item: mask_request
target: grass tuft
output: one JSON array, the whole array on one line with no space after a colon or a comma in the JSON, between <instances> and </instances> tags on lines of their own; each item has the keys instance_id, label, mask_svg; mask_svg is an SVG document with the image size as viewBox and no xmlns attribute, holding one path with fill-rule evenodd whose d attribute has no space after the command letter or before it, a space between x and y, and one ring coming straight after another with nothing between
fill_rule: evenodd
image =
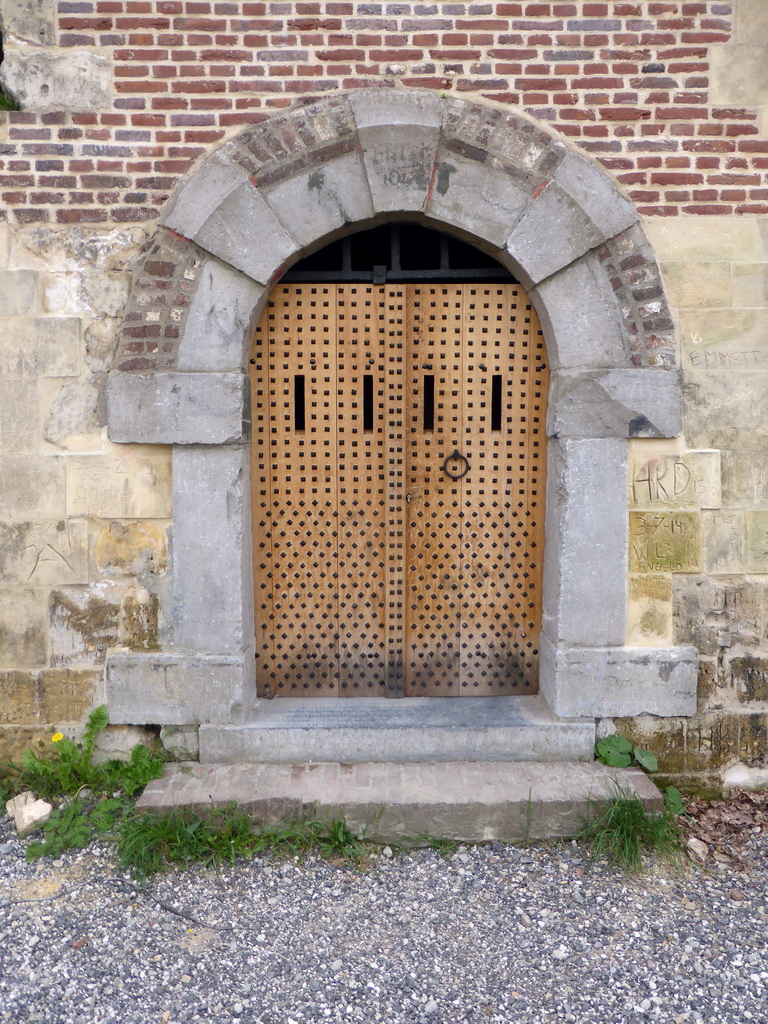
<instances>
[{"instance_id":1,"label":"grass tuft","mask_svg":"<svg viewBox=\"0 0 768 1024\"><path fill-rule=\"evenodd\" d=\"M122 826L117 848L120 867L129 870L141 878L172 867L185 867L195 863L216 868L239 859L269 851L275 854L301 857L313 853L328 859L338 859L355 864L361 863L369 853L368 846L351 831L342 819L325 823L310 817L291 819L273 826L254 828L247 816L233 805L207 818L192 817L179 811L167 815L145 814L128 816Z\"/></svg>"},{"instance_id":2,"label":"grass tuft","mask_svg":"<svg viewBox=\"0 0 768 1024\"><path fill-rule=\"evenodd\" d=\"M577 837L590 848L593 861L605 857L609 863L629 872L639 871L642 866L644 854L654 853L676 863L683 863L683 838L675 813L666 807L661 812L648 812L637 794L624 792L617 784L615 793L611 796L591 801L594 816L585 821Z\"/></svg>"}]
</instances>

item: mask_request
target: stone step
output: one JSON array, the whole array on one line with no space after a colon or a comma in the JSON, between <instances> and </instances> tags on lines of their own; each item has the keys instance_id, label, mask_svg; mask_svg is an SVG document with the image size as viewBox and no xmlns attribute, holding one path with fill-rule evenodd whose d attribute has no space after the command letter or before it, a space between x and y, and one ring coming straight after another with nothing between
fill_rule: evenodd
<instances>
[{"instance_id":1,"label":"stone step","mask_svg":"<svg viewBox=\"0 0 768 1024\"><path fill-rule=\"evenodd\" d=\"M539 696L502 697L414 698L395 700L383 698L279 698L261 701L245 725L201 725L199 730L200 762L211 763L369 762L506 761L591 761L594 753L595 727L593 719L561 719L554 715Z\"/></svg>"},{"instance_id":2,"label":"stone step","mask_svg":"<svg viewBox=\"0 0 768 1024\"><path fill-rule=\"evenodd\" d=\"M591 809L590 800L615 793L617 787L629 794L638 794L648 809L661 807L661 797L653 782L638 769L612 769L597 763L450 762L413 763L213 764L168 765L162 778L149 783L137 804L139 809L165 814L181 807L205 813L234 803L261 824L309 813L325 821L343 818L356 833L383 841L426 836L467 841L510 841L573 836Z\"/></svg>"}]
</instances>

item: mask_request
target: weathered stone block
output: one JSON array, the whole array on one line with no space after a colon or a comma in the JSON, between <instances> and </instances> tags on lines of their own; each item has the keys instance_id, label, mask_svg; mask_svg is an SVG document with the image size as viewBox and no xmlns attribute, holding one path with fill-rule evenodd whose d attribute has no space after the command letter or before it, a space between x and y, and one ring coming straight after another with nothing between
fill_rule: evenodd
<instances>
[{"instance_id":1,"label":"weathered stone block","mask_svg":"<svg viewBox=\"0 0 768 1024\"><path fill-rule=\"evenodd\" d=\"M174 601L173 616L175 641L179 646L193 650L239 653L253 641L252 601L251 532L248 510L249 477L247 449L240 447L189 447L174 449Z\"/></svg>"},{"instance_id":2,"label":"weathered stone block","mask_svg":"<svg viewBox=\"0 0 768 1024\"><path fill-rule=\"evenodd\" d=\"M158 596L141 586L131 587L122 604L118 635L120 645L135 650L159 650L159 611L160 605Z\"/></svg>"},{"instance_id":3,"label":"weathered stone block","mask_svg":"<svg viewBox=\"0 0 768 1024\"><path fill-rule=\"evenodd\" d=\"M768 573L768 511L751 511L746 513L746 528L747 534L746 539L747 571L751 573Z\"/></svg>"},{"instance_id":4,"label":"weathered stone block","mask_svg":"<svg viewBox=\"0 0 768 1024\"><path fill-rule=\"evenodd\" d=\"M72 520L68 521L60 520L56 522L24 522L0 524L0 582L14 584L23 583L48 584L81 583L87 581L87 532L85 523Z\"/></svg>"},{"instance_id":5,"label":"weathered stone block","mask_svg":"<svg viewBox=\"0 0 768 1024\"><path fill-rule=\"evenodd\" d=\"M100 703L100 688L104 672L100 668L96 670L60 669L45 669L40 674L40 720L55 726L61 723L70 723L83 721L94 707Z\"/></svg>"},{"instance_id":6,"label":"weathered stone block","mask_svg":"<svg viewBox=\"0 0 768 1024\"><path fill-rule=\"evenodd\" d=\"M31 517L48 519L62 517L65 513L65 473L63 458L41 458L25 456L5 456L0 461L0 515L12 520L25 520Z\"/></svg>"},{"instance_id":7,"label":"weathered stone block","mask_svg":"<svg viewBox=\"0 0 768 1024\"><path fill-rule=\"evenodd\" d=\"M49 603L51 662L54 666L67 665L102 665L106 650L119 644L135 650L157 649L158 645L159 627L159 599L143 587L126 587L102 581L87 587L63 587L51 591Z\"/></svg>"},{"instance_id":8,"label":"weathered stone block","mask_svg":"<svg viewBox=\"0 0 768 1024\"><path fill-rule=\"evenodd\" d=\"M107 455L86 458L72 457L68 458L67 489L67 505L69 517L92 516L102 518L169 518L171 509L171 484L170 449L134 446L121 449L114 446Z\"/></svg>"},{"instance_id":9,"label":"weathered stone block","mask_svg":"<svg viewBox=\"0 0 768 1024\"><path fill-rule=\"evenodd\" d=\"M528 292L537 309L543 330L548 342L548 357L551 369L587 367L630 366L628 341L620 327L617 304L610 282L598 261L592 256L586 256L546 279Z\"/></svg>"},{"instance_id":10,"label":"weathered stone block","mask_svg":"<svg viewBox=\"0 0 768 1024\"><path fill-rule=\"evenodd\" d=\"M0 317L11 317L28 316L36 312L38 304L38 275L35 271L27 270L12 271L4 270L0 272Z\"/></svg>"},{"instance_id":11,"label":"weathered stone block","mask_svg":"<svg viewBox=\"0 0 768 1024\"><path fill-rule=\"evenodd\" d=\"M746 528L745 513L738 511L704 511L701 519L703 550L703 571L715 574L722 573L738 573L746 571L747 566L746 545Z\"/></svg>"},{"instance_id":12,"label":"weathered stone block","mask_svg":"<svg viewBox=\"0 0 768 1024\"><path fill-rule=\"evenodd\" d=\"M125 591L104 582L96 585L63 587L52 590L49 600L49 623L51 654L51 664L55 666L78 665L89 666L102 664L108 648L117 645L121 606Z\"/></svg>"},{"instance_id":13,"label":"weathered stone block","mask_svg":"<svg viewBox=\"0 0 768 1024\"><path fill-rule=\"evenodd\" d=\"M245 182L231 192L193 235L193 240L210 253L244 273L258 283L267 284L278 268L288 263L298 250L298 246L284 230L261 195L250 182Z\"/></svg>"},{"instance_id":14,"label":"weathered stone block","mask_svg":"<svg viewBox=\"0 0 768 1024\"><path fill-rule=\"evenodd\" d=\"M77 376L79 372L80 332L80 319L66 317L50 318L17 317L4 321L0 333L0 377L9 378L64 377Z\"/></svg>"},{"instance_id":15,"label":"weathered stone block","mask_svg":"<svg viewBox=\"0 0 768 1024\"><path fill-rule=\"evenodd\" d=\"M734 264L731 268L733 288L733 304L737 307L763 307L768 306L768 263L751 263L749 264Z\"/></svg>"},{"instance_id":16,"label":"weathered stone block","mask_svg":"<svg viewBox=\"0 0 768 1024\"><path fill-rule=\"evenodd\" d=\"M177 362L178 371L238 372L242 370L247 354L245 350L253 313L266 290L242 274L211 258L199 269L197 286L191 301Z\"/></svg>"},{"instance_id":17,"label":"weathered stone block","mask_svg":"<svg viewBox=\"0 0 768 1024\"><path fill-rule=\"evenodd\" d=\"M62 386L55 385L55 395L50 406L50 410L43 426L43 436L45 440L65 450L86 450L98 447L101 429L104 424L100 389L93 384L76 382Z\"/></svg>"},{"instance_id":18,"label":"weathered stone block","mask_svg":"<svg viewBox=\"0 0 768 1024\"><path fill-rule=\"evenodd\" d=\"M0 591L0 668L19 668L40 666L45 664L47 659L47 645L45 623L44 595L39 589L28 587L10 587Z\"/></svg>"},{"instance_id":19,"label":"weathered stone block","mask_svg":"<svg viewBox=\"0 0 768 1024\"><path fill-rule=\"evenodd\" d=\"M85 358L88 369L94 373L102 373L111 369L115 362L115 357L122 320L115 318L105 318L92 321L85 330Z\"/></svg>"},{"instance_id":20,"label":"weathered stone block","mask_svg":"<svg viewBox=\"0 0 768 1024\"><path fill-rule=\"evenodd\" d=\"M768 658L748 654L726 660L726 671L731 685L741 701L746 703L757 702L768 704Z\"/></svg>"},{"instance_id":21,"label":"weathered stone block","mask_svg":"<svg viewBox=\"0 0 768 1024\"><path fill-rule=\"evenodd\" d=\"M741 309L731 308L705 310L685 309L680 312L679 323L682 342L683 368L698 371L715 371L729 370L747 372L768 369L768 351L764 342L768 336L768 309Z\"/></svg>"},{"instance_id":22,"label":"weathered stone block","mask_svg":"<svg viewBox=\"0 0 768 1024\"><path fill-rule=\"evenodd\" d=\"M426 203L434 168L443 108L439 98L428 93L403 90L392 96L390 90L351 92L349 100L357 126L373 207L378 212L423 209ZM397 126L396 132L391 131L393 124Z\"/></svg>"},{"instance_id":23,"label":"weathered stone block","mask_svg":"<svg viewBox=\"0 0 768 1024\"><path fill-rule=\"evenodd\" d=\"M755 220L741 216L681 216L673 218L648 217L644 221L644 226L658 259L664 263L671 261L685 262L711 260L717 262L735 260L754 260L759 253Z\"/></svg>"},{"instance_id":24,"label":"weathered stone block","mask_svg":"<svg viewBox=\"0 0 768 1024\"><path fill-rule=\"evenodd\" d=\"M565 717L610 717L649 714L664 717L692 715L696 710L697 653L693 647L642 648L601 647L583 648L562 644L555 646L543 635L541 641L541 669L540 692L555 714Z\"/></svg>"},{"instance_id":25,"label":"weathered stone block","mask_svg":"<svg viewBox=\"0 0 768 1024\"><path fill-rule=\"evenodd\" d=\"M520 268L524 285L530 287L573 262L591 249L632 226L638 220L632 203L617 192L611 180L597 164L573 152L569 152L557 168L554 177L534 199L510 235L505 246Z\"/></svg>"},{"instance_id":26,"label":"weathered stone block","mask_svg":"<svg viewBox=\"0 0 768 1024\"><path fill-rule=\"evenodd\" d=\"M262 192L274 214L288 234L301 246L308 246L343 227L372 218L374 214L364 167L358 153L348 154L321 166L291 177Z\"/></svg>"},{"instance_id":27,"label":"weathered stone block","mask_svg":"<svg viewBox=\"0 0 768 1024\"><path fill-rule=\"evenodd\" d=\"M633 369L589 370L556 370L553 375L547 422L547 434L560 437L676 437L682 431L679 378L676 370L650 367Z\"/></svg>"},{"instance_id":28,"label":"weathered stone block","mask_svg":"<svg viewBox=\"0 0 768 1024\"><path fill-rule=\"evenodd\" d=\"M749 767L763 766L766 762L766 752L768 748L768 717L764 712L740 716L739 724L740 728L739 743L739 761Z\"/></svg>"},{"instance_id":29,"label":"weathered stone block","mask_svg":"<svg viewBox=\"0 0 768 1024\"><path fill-rule=\"evenodd\" d=\"M768 448L768 372L744 373L731 372L722 374L700 371L689 371L684 382L684 400L686 437L691 447L711 447L729 451L747 448L765 453Z\"/></svg>"},{"instance_id":30,"label":"weathered stone block","mask_svg":"<svg viewBox=\"0 0 768 1024\"><path fill-rule=\"evenodd\" d=\"M168 549L166 531L159 526L145 521L114 521L105 523L92 522L92 552L97 571L107 578L117 578L129 576L158 575L166 572L168 561Z\"/></svg>"},{"instance_id":31,"label":"weathered stone block","mask_svg":"<svg viewBox=\"0 0 768 1024\"><path fill-rule=\"evenodd\" d=\"M39 742L47 743L50 738L50 730L47 726L31 725L0 725L0 757L20 761L24 751L29 747L38 748Z\"/></svg>"},{"instance_id":32,"label":"weathered stone block","mask_svg":"<svg viewBox=\"0 0 768 1024\"><path fill-rule=\"evenodd\" d=\"M57 10L55 0L0 0L0 22L3 32L7 37L11 35L21 40L41 46L54 45L56 41Z\"/></svg>"},{"instance_id":33,"label":"weathered stone block","mask_svg":"<svg viewBox=\"0 0 768 1024\"><path fill-rule=\"evenodd\" d=\"M403 125L398 130L395 142L388 126L374 126L360 129L360 141L372 205L377 212L417 211L423 209L428 199L439 140L439 128ZM436 188L446 187L448 167L444 165L436 170Z\"/></svg>"},{"instance_id":34,"label":"weathered stone block","mask_svg":"<svg viewBox=\"0 0 768 1024\"><path fill-rule=\"evenodd\" d=\"M565 642L599 646L624 643L626 619L626 566L627 562L626 499L626 442L616 439L550 441L548 452L547 505L545 531L548 540L545 550L543 631L550 637L558 637Z\"/></svg>"},{"instance_id":35,"label":"weathered stone block","mask_svg":"<svg viewBox=\"0 0 768 1024\"><path fill-rule=\"evenodd\" d=\"M730 45L713 47L711 56L712 76L712 101L720 106L756 106L764 104L768 89L768 71L765 60L765 45Z\"/></svg>"},{"instance_id":36,"label":"weathered stone block","mask_svg":"<svg viewBox=\"0 0 768 1024\"><path fill-rule=\"evenodd\" d=\"M248 379L242 373L159 373L148 375L132 373L111 373L108 379L107 393L109 440L120 442L179 444L226 444L243 441L248 397Z\"/></svg>"},{"instance_id":37,"label":"weathered stone block","mask_svg":"<svg viewBox=\"0 0 768 1024\"><path fill-rule=\"evenodd\" d=\"M83 317L100 316L114 317L122 313L127 303L131 285L131 274L103 269L97 271L90 268L74 272L50 274L44 278L43 306L45 311L60 316L64 314Z\"/></svg>"},{"instance_id":38,"label":"weathered stone block","mask_svg":"<svg viewBox=\"0 0 768 1024\"><path fill-rule=\"evenodd\" d=\"M751 445L740 450L722 452L722 503L724 507L738 507L755 509L768 508L768 463L763 452L751 449Z\"/></svg>"},{"instance_id":39,"label":"weathered stone block","mask_svg":"<svg viewBox=\"0 0 768 1024\"><path fill-rule=\"evenodd\" d=\"M0 80L6 92L14 98L24 110L39 112L68 110L75 111L101 110L111 106L112 96L113 67L111 59L95 53L70 49L65 53L39 50L29 51L11 49L6 51L0 72Z\"/></svg>"},{"instance_id":40,"label":"weathered stone block","mask_svg":"<svg viewBox=\"0 0 768 1024\"><path fill-rule=\"evenodd\" d=\"M232 191L248 180L248 172L232 160L229 152L222 148L212 153L205 162L190 178L179 185L163 211L160 223L188 238L192 238Z\"/></svg>"},{"instance_id":41,"label":"weathered stone block","mask_svg":"<svg viewBox=\"0 0 768 1024\"><path fill-rule=\"evenodd\" d=\"M662 264L662 270L665 284L671 305L679 307L719 307L730 306L732 299L731 266L725 262L701 262L687 261Z\"/></svg>"},{"instance_id":42,"label":"weathered stone block","mask_svg":"<svg viewBox=\"0 0 768 1024\"><path fill-rule=\"evenodd\" d=\"M37 382L29 380L16 379L14 380L0 380L0 453L7 454L36 453L38 448L38 403Z\"/></svg>"},{"instance_id":43,"label":"weathered stone block","mask_svg":"<svg viewBox=\"0 0 768 1024\"><path fill-rule=\"evenodd\" d=\"M630 551L630 571L638 573L698 572L701 560L701 537L700 514L692 512L629 512Z\"/></svg>"},{"instance_id":44,"label":"weathered stone block","mask_svg":"<svg viewBox=\"0 0 768 1024\"><path fill-rule=\"evenodd\" d=\"M697 690L698 698L697 702L700 709L720 707L724 704L720 693L721 685L720 674L717 660L713 658L699 658L699 664L698 685Z\"/></svg>"},{"instance_id":45,"label":"weathered stone block","mask_svg":"<svg viewBox=\"0 0 768 1024\"><path fill-rule=\"evenodd\" d=\"M473 236L502 247L531 201L530 196L517 181L499 169L492 157L482 151L473 159L442 147L437 154L434 180L424 211L438 223L450 225Z\"/></svg>"},{"instance_id":46,"label":"weathered stone block","mask_svg":"<svg viewBox=\"0 0 768 1024\"><path fill-rule=\"evenodd\" d=\"M630 575L629 583L627 643L634 646L669 647L673 642L673 624L672 581L670 576L650 575Z\"/></svg>"},{"instance_id":47,"label":"weathered stone block","mask_svg":"<svg viewBox=\"0 0 768 1024\"><path fill-rule=\"evenodd\" d=\"M39 718L38 672L15 670L17 671L0 671L0 725L13 724L25 725L39 723Z\"/></svg>"},{"instance_id":48,"label":"weathered stone block","mask_svg":"<svg viewBox=\"0 0 768 1024\"><path fill-rule=\"evenodd\" d=\"M715 656L735 644L741 647L761 647L765 634L765 587L763 582L737 577L680 576L673 578L675 642L679 644L694 644L703 655Z\"/></svg>"},{"instance_id":49,"label":"weathered stone block","mask_svg":"<svg viewBox=\"0 0 768 1024\"><path fill-rule=\"evenodd\" d=\"M208 722L235 724L243 719L245 695L243 685L245 674L244 656L183 653L144 654L115 650L107 656L106 699L111 721L116 724L141 722L164 725L195 725ZM244 711L251 709L249 700ZM245 655L252 661L253 654Z\"/></svg>"},{"instance_id":50,"label":"weathered stone block","mask_svg":"<svg viewBox=\"0 0 768 1024\"><path fill-rule=\"evenodd\" d=\"M181 761L190 760L197 761L199 757L200 744L199 739L199 731L196 727L182 726L166 726L160 729L160 739L163 746L172 756L174 760Z\"/></svg>"},{"instance_id":51,"label":"weathered stone block","mask_svg":"<svg viewBox=\"0 0 768 1024\"><path fill-rule=\"evenodd\" d=\"M715 451L668 453L661 452L645 453L641 441L630 447L630 478L629 493L631 506L635 508L719 508L721 503L720 482L720 453Z\"/></svg>"},{"instance_id":52,"label":"weathered stone block","mask_svg":"<svg viewBox=\"0 0 768 1024\"><path fill-rule=\"evenodd\" d=\"M80 269L86 273L97 274L96 266L108 270L131 271L147 241L150 231L147 225L120 225L81 223L64 225L36 223L25 227L16 227L11 238L11 258L13 266L28 267L47 273L72 273L74 269Z\"/></svg>"}]
</instances>

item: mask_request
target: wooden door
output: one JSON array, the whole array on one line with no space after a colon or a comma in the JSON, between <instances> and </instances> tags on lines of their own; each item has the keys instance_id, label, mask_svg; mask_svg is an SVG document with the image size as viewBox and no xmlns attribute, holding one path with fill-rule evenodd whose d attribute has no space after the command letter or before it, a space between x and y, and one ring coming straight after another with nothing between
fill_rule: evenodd
<instances>
[{"instance_id":1,"label":"wooden door","mask_svg":"<svg viewBox=\"0 0 768 1024\"><path fill-rule=\"evenodd\" d=\"M260 692L273 695L436 696L536 692L541 604L545 453L544 424L548 378L545 350L536 315L519 285L420 285L284 284L275 287L256 331L250 369L253 423L252 462L257 669Z\"/></svg>"}]
</instances>

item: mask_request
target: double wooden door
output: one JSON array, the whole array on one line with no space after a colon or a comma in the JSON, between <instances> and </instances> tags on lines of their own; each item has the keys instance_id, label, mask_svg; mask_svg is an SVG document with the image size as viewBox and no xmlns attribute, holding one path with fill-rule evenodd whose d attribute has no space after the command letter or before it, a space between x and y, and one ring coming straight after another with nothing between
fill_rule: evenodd
<instances>
[{"instance_id":1,"label":"double wooden door","mask_svg":"<svg viewBox=\"0 0 768 1024\"><path fill-rule=\"evenodd\" d=\"M251 362L252 462L257 679L262 695L309 696L447 696L536 692L541 602L545 460L544 424L548 379L545 349L536 315L519 284L417 285L285 284L275 287L255 333Z\"/></svg>"}]
</instances>

